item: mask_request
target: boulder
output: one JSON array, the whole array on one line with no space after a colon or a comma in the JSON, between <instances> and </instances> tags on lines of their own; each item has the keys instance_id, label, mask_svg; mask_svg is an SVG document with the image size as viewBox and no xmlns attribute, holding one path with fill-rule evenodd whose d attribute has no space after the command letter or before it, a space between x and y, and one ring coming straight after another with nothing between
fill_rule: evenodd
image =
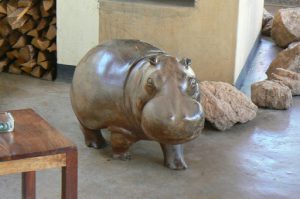
<instances>
[{"instance_id":1,"label":"boulder","mask_svg":"<svg viewBox=\"0 0 300 199\"><path fill-rule=\"evenodd\" d=\"M295 47L300 44L300 41L295 41L297 42L294 42L290 44L289 43L288 49L291 49Z\"/></svg>"},{"instance_id":2,"label":"boulder","mask_svg":"<svg viewBox=\"0 0 300 199\"><path fill-rule=\"evenodd\" d=\"M265 108L276 109L288 109L292 104L292 93L290 89L280 81L267 80L263 80L265 81L258 82L251 85L251 98L252 100L257 106Z\"/></svg>"},{"instance_id":3,"label":"boulder","mask_svg":"<svg viewBox=\"0 0 300 199\"><path fill-rule=\"evenodd\" d=\"M300 43L293 43L295 44L291 44L290 48L288 48L280 52L277 56L272 62L269 67L267 71L268 78L270 78L271 74L274 73L276 68L281 68L292 71L298 73L300 72Z\"/></svg>"},{"instance_id":4,"label":"boulder","mask_svg":"<svg viewBox=\"0 0 300 199\"><path fill-rule=\"evenodd\" d=\"M262 34L266 36L271 36L271 31L273 22L273 18L274 18L272 14L270 13L265 9L264 10L263 16L262 27Z\"/></svg>"},{"instance_id":5,"label":"boulder","mask_svg":"<svg viewBox=\"0 0 300 199\"><path fill-rule=\"evenodd\" d=\"M271 20L274 18L272 14L265 9L264 8L263 17L262 27L263 27Z\"/></svg>"},{"instance_id":6,"label":"boulder","mask_svg":"<svg viewBox=\"0 0 300 199\"><path fill-rule=\"evenodd\" d=\"M300 74L287 70L281 68L277 68L275 71L275 73L272 73L270 79L275 80L281 81L282 83L290 88L292 92L292 95L300 95Z\"/></svg>"},{"instance_id":7,"label":"boulder","mask_svg":"<svg viewBox=\"0 0 300 199\"><path fill-rule=\"evenodd\" d=\"M244 94L230 84L222 82L206 81L200 83L201 89L201 103L203 107L206 116L206 120L208 121L219 130L223 131L230 128L237 123L244 123L255 118L258 109L256 105L252 103L250 99Z\"/></svg>"},{"instance_id":8,"label":"boulder","mask_svg":"<svg viewBox=\"0 0 300 199\"><path fill-rule=\"evenodd\" d=\"M273 23L273 20L271 20L268 22L267 23L262 29L262 34L265 36L269 36L267 37L271 36L271 32Z\"/></svg>"},{"instance_id":9,"label":"boulder","mask_svg":"<svg viewBox=\"0 0 300 199\"><path fill-rule=\"evenodd\" d=\"M276 44L281 47L285 47L289 45L291 43L300 39L300 7L298 7L294 8L280 9L275 15L272 28L271 35Z\"/></svg>"}]
</instances>

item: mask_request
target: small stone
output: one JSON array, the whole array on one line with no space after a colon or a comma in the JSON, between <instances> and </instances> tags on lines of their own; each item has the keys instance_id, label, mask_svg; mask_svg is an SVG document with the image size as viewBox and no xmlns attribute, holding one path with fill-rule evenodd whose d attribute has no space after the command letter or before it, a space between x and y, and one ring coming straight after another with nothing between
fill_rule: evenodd
<instances>
[{"instance_id":1,"label":"small stone","mask_svg":"<svg viewBox=\"0 0 300 199\"><path fill-rule=\"evenodd\" d=\"M300 72L300 43L292 43L290 47L280 52L277 56L272 62L269 67L266 73L267 73L268 78L270 78L272 73L275 73L276 68L281 68L292 71L298 73Z\"/></svg>"},{"instance_id":2,"label":"small stone","mask_svg":"<svg viewBox=\"0 0 300 199\"><path fill-rule=\"evenodd\" d=\"M265 108L276 109L288 109L292 104L292 93L290 89L281 82L279 81L264 80L264 81L259 82L252 84L251 89L251 98L252 100L257 106Z\"/></svg>"},{"instance_id":3,"label":"small stone","mask_svg":"<svg viewBox=\"0 0 300 199\"><path fill-rule=\"evenodd\" d=\"M281 68L277 68L274 73L271 74L271 78L269 79L281 81L282 83L290 88L292 92L292 95L297 96L295 95L300 95L300 74L287 70Z\"/></svg>"},{"instance_id":4,"label":"small stone","mask_svg":"<svg viewBox=\"0 0 300 199\"><path fill-rule=\"evenodd\" d=\"M201 91L201 103L204 109L206 120L208 121L219 130L223 131L230 128L237 123L244 123L255 118L258 109L256 105L252 103L248 97L233 86L227 83L221 82L205 81L200 83Z\"/></svg>"},{"instance_id":5,"label":"small stone","mask_svg":"<svg viewBox=\"0 0 300 199\"><path fill-rule=\"evenodd\" d=\"M300 39L300 7L298 7L294 8L280 9L275 15L272 28L271 35L276 44L281 47L285 47L289 45L291 43Z\"/></svg>"}]
</instances>

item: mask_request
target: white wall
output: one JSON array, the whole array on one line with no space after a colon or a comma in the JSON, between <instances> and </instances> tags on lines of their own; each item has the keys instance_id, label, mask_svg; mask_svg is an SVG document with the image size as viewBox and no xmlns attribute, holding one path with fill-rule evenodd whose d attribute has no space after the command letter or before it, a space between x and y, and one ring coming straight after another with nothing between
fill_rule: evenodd
<instances>
[{"instance_id":1,"label":"white wall","mask_svg":"<svg viewBox=\"0 0 300 199\"><path fill-rule=\"evenodd\" d=\"M236 81L241 71L246 63L248 57L255 43L255 42L259 35L261 30L262 18L263 12L264 0L239 0L239 6L237 36L235 62L234 81Z\"/></svg>"},{"instance_id":2,"label":"white wall","mask_svg":"<svg viewBox=\"0 0 300 199\"><path fill-rule=\"evenodd\" d=\"M58 58L58 64L76 65L88 50L94 46L98 44L99 39L99 15L98 0L57 0L57 24L58 28L57 32Z\"/></svg>"}]
</instances>

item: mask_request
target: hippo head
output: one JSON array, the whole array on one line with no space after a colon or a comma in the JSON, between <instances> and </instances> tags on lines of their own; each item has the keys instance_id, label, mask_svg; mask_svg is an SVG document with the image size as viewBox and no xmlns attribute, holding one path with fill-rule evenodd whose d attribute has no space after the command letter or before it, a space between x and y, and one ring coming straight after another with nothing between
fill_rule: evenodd
<instances>
[{"instance_id":1,"label":"hippo head","mask_svg":"<svg viewBox=\"0 0 300 199\"><path fill-rule=\"evenodd\" d=\"M152 139L164 144L178 144L186 142L197 137L203 129L204 121L204 115L200 101L200 93L199 82L196 78L191 66L191 61L188 59L183 59L180 61L174 57L166 55L158 55L148 58L141 63L139 68L138 66L133 73L135 73L132 83L138 85L138 87L133 94L135 114L137 115L143 131L148 138Z\"/></svg>"}]
</instances>

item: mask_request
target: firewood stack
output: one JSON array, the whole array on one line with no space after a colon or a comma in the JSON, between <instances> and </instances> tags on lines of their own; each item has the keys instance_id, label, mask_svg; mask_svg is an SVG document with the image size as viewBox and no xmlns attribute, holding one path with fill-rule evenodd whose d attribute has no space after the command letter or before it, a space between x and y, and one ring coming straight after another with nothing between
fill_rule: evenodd
<instances>
[{"instance_id":1,"label":"firewood stack","mask_svg":"<svg viewBox=\"0 0 300 199\"><path fill-rule=\"evenodd\" d=\"M0 72L5 71L16 74L27 74L36 77L51 80L54 78L56 67L56 9L55 0L0 0Z\"/></svg>"}]
</instances>

